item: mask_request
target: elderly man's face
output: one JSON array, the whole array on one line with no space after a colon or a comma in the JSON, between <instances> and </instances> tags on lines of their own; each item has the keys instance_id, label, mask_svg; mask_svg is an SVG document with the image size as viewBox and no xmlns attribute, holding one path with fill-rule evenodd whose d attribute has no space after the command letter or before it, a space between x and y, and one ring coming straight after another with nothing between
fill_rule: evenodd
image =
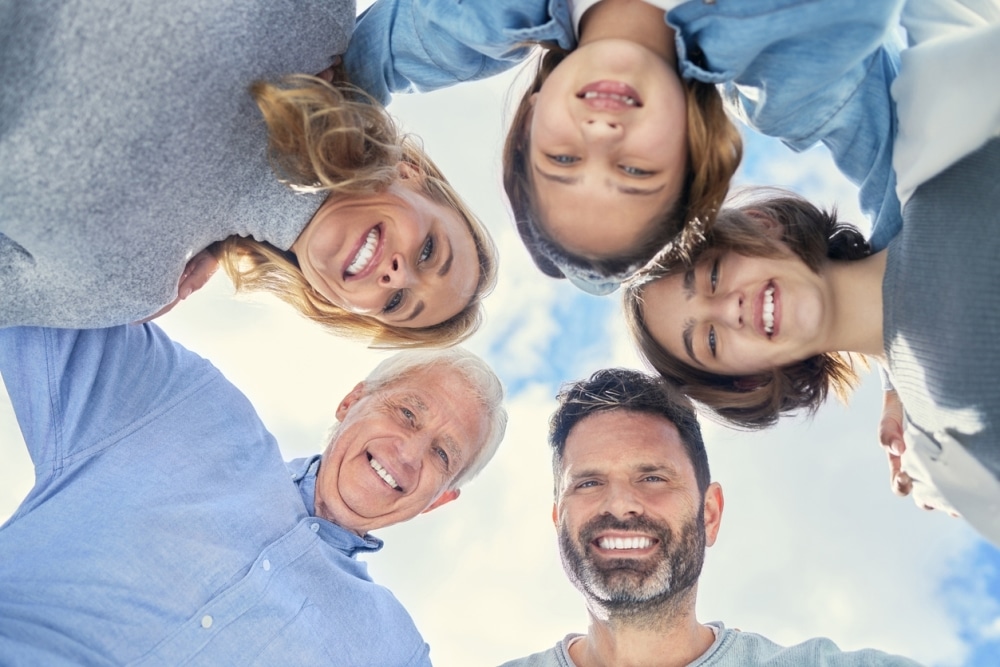
<instances>
[{"instance_id":1,"label":"elderly man's face","mask_svg":"<svg viewBox=\"0 0 1000 667\"><path fill-rule=\"evenodd\" d=\"M487 431L486 413L459 374L449 369L429 369L418 371L370 393L361 382L342 402L337 411L338 426L320 464L316 489L316 514L360 534L407 520L422 512L442 505L458 496L458 491L449 489L450 484L475 456L483 444Z\"/></svg>"},{"instance_id":2,"label":"elderly man's face","mask_svg":"<svg viewBox=\"0 0 1000 667\"><path fill-rule=\"evenodd\" d=\"M565 445L560 489L553 517L559 532L560 551L566 572L576 587L606 615L632 615L655 608L682 592L691 590L700 575L706 544L714 543L722 506L721 489L713 483L703 501L698 489L694 470L675 426L657 415L619 410L594 413L571 429Z\"/></svg>"}]
</instances>

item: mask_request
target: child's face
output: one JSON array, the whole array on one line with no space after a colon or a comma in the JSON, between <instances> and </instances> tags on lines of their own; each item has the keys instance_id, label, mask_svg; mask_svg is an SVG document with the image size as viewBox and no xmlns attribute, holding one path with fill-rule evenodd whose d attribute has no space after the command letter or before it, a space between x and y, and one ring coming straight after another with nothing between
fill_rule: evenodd
<instances>
[{"instance_id":1,"label":"child's face","mask_svg":"<svg viewBox=\"0 0 1000 667\"><path fill-rule=\"evenodd\" d=\"M675 203L685 178L687 159L686 103L683 86L676 72L660 56L629 40L605 39L579 47L554 69L534 97L530 128L530 166L541 222L551 239L570 253L595 258L621 257L635 250L642 240L652 235L652 226Z\"/></svg>"}]
</instances>

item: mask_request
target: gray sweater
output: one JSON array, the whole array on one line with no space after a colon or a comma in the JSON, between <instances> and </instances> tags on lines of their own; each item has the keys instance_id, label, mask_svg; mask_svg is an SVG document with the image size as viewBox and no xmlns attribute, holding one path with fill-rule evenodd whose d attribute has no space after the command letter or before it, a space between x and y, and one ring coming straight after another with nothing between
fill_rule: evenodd
<instances>
[{"instance_id":1,"label":"gray sweater","mask_svg":"<svg viewBox=\"0 0 1000 667\"><path fill-rule=\"evenodd\" d=\"M919 667L918 663L903 657L890 655L871 649L843 652L831 640L824 638L815 638L791 647L782 647L760 635L726 628L721 623L713 622L716 638L712 646L688 667ZM576 667L568 652L568 644L578 636L570 634L549 650L504 663L501 667Z\"/></svg>"},{"instance_id":2,"label":"gray sweater","mask_svg":"<svg viewBox=\"0 0 1000 667\"><path fill-rule=\"evenodd\" d=\"M918 455L941 495L987 537L1000 545L1000 377L1000 278L996 275L1000 251L1000 138L994 140L919 187L904 209L904 228L890 245L883 287L883 333L891 379L905 407L907 449Z\"/></svg>"},{"instance_id":3,"label":"gray sweater","mask_svg":"<svg viewBox=\"0 0 1000 667\"><path fill-rule=\"evenodd\" d=\"M192 254L232 234L255 237L287 250L318 208L323 196L297 194L277 181L266 160L266 129L247 88L255 80L290 73L317 73L330 66L332 57L344 51L354 24L355 0L0 0L0 326L29 324L65 327L97 327L133 321L149 315L175 298L179 276Z\"/></svg>"}]
</instances>

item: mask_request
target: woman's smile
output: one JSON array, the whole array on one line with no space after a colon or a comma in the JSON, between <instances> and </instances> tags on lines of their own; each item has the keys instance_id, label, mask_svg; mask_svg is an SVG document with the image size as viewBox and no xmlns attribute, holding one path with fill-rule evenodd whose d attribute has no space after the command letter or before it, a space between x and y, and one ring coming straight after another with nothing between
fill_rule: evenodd
<instances>
[{"instance_id":1,"label":"woman's smile","mask_svg":"<svg viewBox=\"0 0 1000 667\"><path fill-rule=\"evenodd\" d=\"M356 251L348 257L350 263L343 269L344 280L362 278L371 273L381 256L381 252L384 247L382 240L381 225L376 225L360 240Z\"/></svg>"}]
</instances>

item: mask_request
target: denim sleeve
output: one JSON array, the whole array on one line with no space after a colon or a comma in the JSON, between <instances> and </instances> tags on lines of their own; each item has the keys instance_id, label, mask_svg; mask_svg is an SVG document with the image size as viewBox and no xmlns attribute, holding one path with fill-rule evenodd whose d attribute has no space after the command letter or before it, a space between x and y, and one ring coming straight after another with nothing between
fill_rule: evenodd
<instances>
[{"instance_id":1,"label":"denim sleeve","mask_svg":"<svg viewBox=\"0 0 1000 667\"><path fill-rule=\"evenodd\" d=\"M567 49L574 48L575 38L567 0L516 0L463 2L459 0L378 0L359 17L344 59L349 79L385 105L395 92L424 92L495 75L511 67L525 58L534 42L554 42Z\"/></svg>"},{"instance_id":2,"label":"denim sleeve","mask_svg":"<svg viewBox=\"0 0 1000 667\"><path fill-rule=\"evenodd\" d=\"M17 327L0 329L0 369L28 450L39 477L56 473L64 466L81 457L89 456L117 442L188 391L210 365L199 357L177 346L153 324L84 330Z\"/></svg>"},{"instance_id":3,"label":"denim sleeve","mask_svg":"<svg viewBox=\"0 0 1000 667\"><path fill-rule=\"evenodd\" d=\"M901 4L900 0L845 0L835 3L812 0L758 0L754 2L719 0L715 4L686 3L668 14L669 23L678 31L677 41L681 72L686 77L724 84L728 105L749 126L767 135L776 137L798 152L821 141L829 148L839 169L860 188L860 206L873 223L873 245L880 250L902 225L891 160L896 128L895 108L889 90L898 71L900 39L895 35Z\"/></svg>"}]
</instances>

